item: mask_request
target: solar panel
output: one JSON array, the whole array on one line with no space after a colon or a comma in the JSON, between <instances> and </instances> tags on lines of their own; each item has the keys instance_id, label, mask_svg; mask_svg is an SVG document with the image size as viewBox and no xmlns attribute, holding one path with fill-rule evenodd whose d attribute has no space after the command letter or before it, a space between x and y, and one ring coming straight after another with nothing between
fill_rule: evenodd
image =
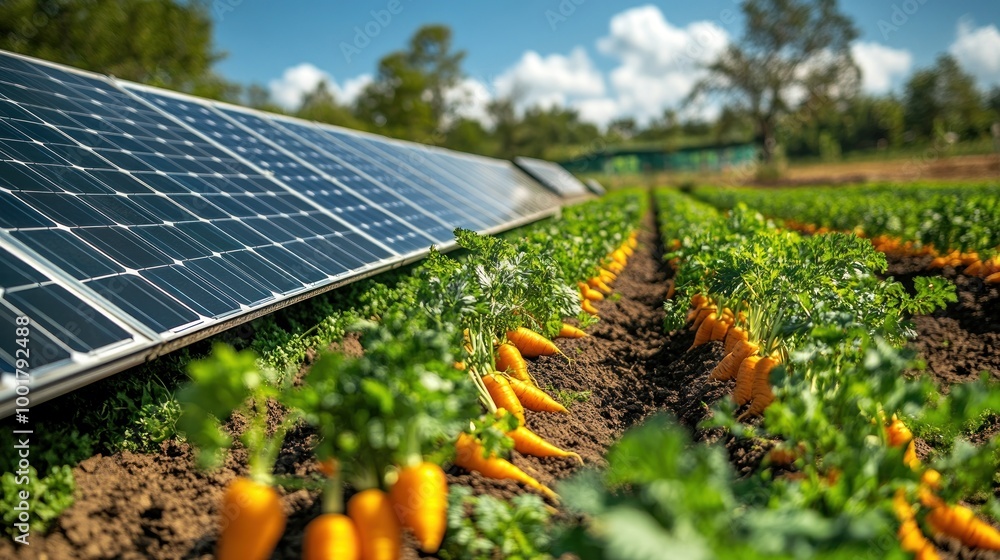
<instances>
[{"instance_id":1,"label":"solar panel","mask_svg":"<svg viewBox=\"0 0 1000 560\"><path fill-rule=\"evenodd\" d=\"M167 92L155 91L135 84L123 83L124 87L207 137L232 151L273 176L287 186L337 215L347 223L363 231L397 254L404 254L427 249L430 245L450 239L448 228L432 218L423 214L383 187L327 159L303 144L265 119L242 112L239 123L233 119L234 110L224 114L214 109L208 102Z\"/></svg>"},{"instance_id":2,"label":"solar panel","mask_svg":"<svg viewBox=\"0 0 1000 560\"><path fill-rule=\"evenodd\" d=\"M596 180L592 178L586 178L584 183L591 191L593 193L599 196L606 194L606 189Z\"/></svg>"},{"instance_id":3,"label":"solar panel","mask_svg":"<svg viewBox=\"0 0 1000 560\"><path fill-rule=\"evenodd\" d=\"M559 165L552 162L526 157L516 157L514 162L541 183L555 192L565 198L584 196L589 194L588 187Z\"/></svg>"},{"instance_id":4,"label":"solar panel","mask_svg":"<svg viewBox=\"0 0 1000 560\"><path fill-rule=\"evenodd\" d=\"M11 325L22 315L32 320L33 402L65 391L211 333L333 286L420 257L435 243L450 247L454 226L487 231L555 212L558 202L533 183L522 183L496 159L462 158L444 150L433 151L442 161L416 171L400 157L410 145L354 134L346 141L326 127L118 82L108 78L0 51L0 322ZM0 416L12 413L18 355L8 338L0 342Z\"/></svg>"}]
</instances>

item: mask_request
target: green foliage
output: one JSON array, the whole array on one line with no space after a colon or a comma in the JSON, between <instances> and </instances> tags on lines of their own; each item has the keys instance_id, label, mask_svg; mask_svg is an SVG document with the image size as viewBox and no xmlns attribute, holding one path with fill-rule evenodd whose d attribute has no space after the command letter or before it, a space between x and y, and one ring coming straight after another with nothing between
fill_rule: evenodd
<instances>
[{"instance_id":1,"label":"green foliage","mask_svg":"<svg viewBox=\"0 0 1000 560\"><path fill-rule=\"evenodd\" d=\"M698 198L724 209L732 208L741 202L771 217L823 226L835 230L851 231L858 230L869 236L889 235L924 246L932 246L938 250L978 251L984 259L1000 245L1000 185L994 182L963 185L922 183L904 185L896 184L873 184L850 186L799 188L795 189L699 188L693 194Z\"/></svg>"},{"instance_id":2,"label":"green foliage","mask_svg":"<svg viewBox=\"0 0 1000 560\"><path fill-rule=\"evenodd\" d=\"M175 0L87 0L74 2L41 0L16 0L0 3L0 48L130 80L220 99L233 99L239 89L214 74L211 67L223 57L212 45L213 27L209 2L202 0L186 2Z\"/></svg>"},{"instance_id":3,"label":"green foliage","mask_svg":"<svg viewBox=\"0 0 1000 560\"><path fill-rule=\"evenodd\" d=\"M529 560L549 558L547 551L550 538L547 531L549 515L541 498L530 494L518 495L508 502L489 496L473 496L470 487L452 485L449 490L448 527L439 556L445 560L491 560L498 557L513 560Z\"/></svg>"},{"instance_id":4,"label":"green foliage","mask_svg":"<svg viewBox=\"0 0 1000 560\"><path fill-rule=\"evenodd\" d=\"M301 413L305 420L316 427L321 437L316 453L321 458L335 457L341 463L345 477L364 487L377 486L391 466L409 463L443 447L457 435L480 410L469 375L455 368L453 337L448 331L429 327L424 323L394 315L380 324L368 323L361 325L365 354L359 358L349 358L337 353L325 354L313 365L300 388L283 396L284 403Z\"/></svg>"},{"instance_id":5,"label":"green foliage","mask_svg":"<svg viewBox=\"0 0 1000 560\"><path fill-rule=\"evenodd\" d=\"M195 447L197 463L201 468L213 468L218 466L233 443L230 434L222 428L222 423L236 411L247 420L248 425L239 439L249 451L251 476L261 482L269 481L273 464L287 428L297 417L293 414L287 415L283 425L271 433L268 426L268 401L277 398L287 390L291 376L283 378L272 369L261 369L258 365L256 354L250 351L237 352L229 346L218 344L210 357L189 363L188 370L191 381L178 392L178 399L182 406L182 413L177 423L180 430Z\"/></svg>"},{"instance_id":6,"label":"green foliage","mask_svg":"<svg viewBox=\"0 0 1000 560\"><path fill-rule=\"evenodd\" d=\"M30 515L29 529L36 533L44 533L65 509L72 505L75 485L71 467L67 465L51 467L47 476L40 478L34 467L29 467L27 475L17 475L13 472L7 472L0 476L0 510L5 532L11 536L15 535L16 530L13 524L19 522L17 516L19 512L13 508L21 505L19 492L26 491L30 494L27 504ZM26 476L31 483L26 485L19 484L21 476Z\"/></svg>"}]
</instances>

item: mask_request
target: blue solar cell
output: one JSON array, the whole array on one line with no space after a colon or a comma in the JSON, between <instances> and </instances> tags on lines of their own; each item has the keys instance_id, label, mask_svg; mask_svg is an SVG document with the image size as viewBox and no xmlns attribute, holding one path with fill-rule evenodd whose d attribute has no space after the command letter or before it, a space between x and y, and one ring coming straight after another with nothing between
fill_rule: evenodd
<instances>
[{"instance_id":1,"label":"blue solar cell","mask_svg":"<svg viewBox=\"0 0 1000 560\"><path fill-rule=\"evenodd\" d=\"M139 276L125 274L110 277L88 280L84 284L106 299L150 327L157 332L166 332L196 322L199 318L195 312Z\"/></svg>"},{"instance_id":2,"label":"blue solar cell","mask_svg":"<svg viewBox=\"0 0 1000 560\"><path fill-rule=\"evenodd\" d=\"M13 232L13 236L20 241L63 270L80 280L125 272L123 267L65 230L45 229Z\"/></svg>"},{"instance_id":3,"label":"blue solar cell","mask_svg":"<svg viewBox=\"0 0 1000 560\"><path fill-rule=\"evenodd\" d=\"M128 333L62 287L55 284L47 284L4 293L4 298L34 322L56 336L71 349L80 352L88 352L129 338Z\"/></svg>"}]
</instances>

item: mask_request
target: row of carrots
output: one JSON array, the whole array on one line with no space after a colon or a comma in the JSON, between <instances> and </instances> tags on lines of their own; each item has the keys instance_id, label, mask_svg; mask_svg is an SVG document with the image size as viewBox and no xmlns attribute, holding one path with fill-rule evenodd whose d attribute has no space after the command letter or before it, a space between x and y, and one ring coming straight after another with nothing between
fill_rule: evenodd
<instances>
[{"instance_id":1,"label":"row of carrots","mask_svg":"<svg viewBox=\"0 0 1000 560\"><path fill-rule=\"evenodd\" d=\"M759 416L773 402L774 396L770 382L770 373L781 362L779 352L764 354L761 343L753 341L744 312L736 314L729 308L720 309L711 299L701 294L692 296L692 308L688 315L695 338L690 350L711 341L723 341L725 356L710 373L710 379L725 381L736 379L733 395L733 399L737 406L750 405L741 417Z\"/></svg>"},{"instance_id":2,"label":"row of carrots","mask_svg":"<svg viewBox=\"0 0 1000 560\"><path fill-rule=\"evenodd\" d=\"M423 462L399 470L398 479L387 494L375 488L356 493L347 504L347 515L327 513L312 521L306 530L303 557L308 560L339 559L392 560L399 557L402 527L411 530L425 553L435 553L440 546L447 526L447 480L442 468L430 462ZM521 327L505 334L506 341L497 341L495 352L495 370L481 378L501 418L509 414L518 419L517 427L507 432L518 453L539 457L563 457L583 461L577 453L564 450L548 442L525 426L525 411L569 414L568 410L538 387L529 372L526 359L561 353L556 345L536 332ZM488 478L516 481L538 491L555 502L559 498L553 491L505 459L484 452L484 446L471 434L461 433L456 441L454 464L469 471L475 471ZM580 286L584 311L597 314L592 303L611 293L611 286L637 243L634 233L621 248L612 253L605 268ZM559 337L577 338L588 336L580 329L564 323ZM245 550L260 550L256 546L225 557L230 558L250 558ZM271 535L276 543L284 524L264 533ZM220 538L220 559L223 545L228 543Z\"/></svg>"},{"instance_id":3,"label":"row of carrots","mask_svg":"<svg viewBox=\"0 0 1000 560\"><path fill-rule=\"evenodd\" d=\"M944 253L939 252L932 244L918 246L912 241L904 241L900 238L893 236L882 234L869 238L873 245L877 250L888 255L913 257L930 256L934 257L928 266L934 269L939 269L948 266L961 270L964 275L982 278L989 284L1000 284L1000 254L983 260L977 252L963 252L955 250ZM785 220L784 225L790 229L811 234L822 234L834 231L824 227L818 227L813 224L798 222L794 220ZM854 234L862 238L866 237L865 233L857 229Z\"/></svg>"},{"instance_id":4,"label":"row of carrots","mask_svg":"<svg viewBox=\"0 0 1000 560\"><path fill-rule=\"evenodd\" d=\"M934 493L941 488L941 475L937 470L927 468L922 474L918 494L921 505L928 510L925 520L935 534L950 536L971 547L992 550L1000 550L1000 531L976 516L971 509L960 505L948 505ZM913 553L916 560L938 560L940 557L934 544L925 537L916 519L916 508L907 501L905 491L899 488L893 499L893 509L901 524L897 534L902 550ZM922 466L916 454L912 431L894 414L885 428L888 445L895 447L905 447L903 462L913 470L919 470Z\"/></svg>"}]
</instances>

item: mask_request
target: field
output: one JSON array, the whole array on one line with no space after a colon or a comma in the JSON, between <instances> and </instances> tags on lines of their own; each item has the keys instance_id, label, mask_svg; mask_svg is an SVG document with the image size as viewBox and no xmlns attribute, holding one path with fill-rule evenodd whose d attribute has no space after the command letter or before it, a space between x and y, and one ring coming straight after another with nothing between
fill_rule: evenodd
<instances>
[{"instance_id":1,"label":"field","mask_svg":"<svg viewBox=\"0 0 1000 560\"><path fill-rule=\"evenodd\" d=\"M335 548L356 540L370 559L374 541L401 552L400 558L1000 558L1000 203L996 181L972 184L893 184L756 190L709 187L618 191L498 238L459 233L462 250L349 286L45 405L38 468L42 479L35 510L47 511L27 548L0 539L2 558L203 558L300 558L323 537ZM519 381L542 390L567 413L527 410L498 387ZM420 465L447 478L449 511L444 519L440 480L410 489L407 471ZM307 531L315 519L345 511L358 533ZM528 355L527 374L498 360L507 341ZM502 456L518 469L520 481L485 477ZM553 340L555 347L517 342L516 329L527 327ZM554 450L507 437L525 428L542 437ZM250 480L260 490L234 502L233 482ZM970 507L977 521L957 522L954 503ZM584 329L585 337L561 336L564 323ZM4 486L11 485L13 462L3 458ZM4 517L7 522L13 498L4 491ZM229 540L220 552L220 527Z\"/></svg>"}]
</instances>

